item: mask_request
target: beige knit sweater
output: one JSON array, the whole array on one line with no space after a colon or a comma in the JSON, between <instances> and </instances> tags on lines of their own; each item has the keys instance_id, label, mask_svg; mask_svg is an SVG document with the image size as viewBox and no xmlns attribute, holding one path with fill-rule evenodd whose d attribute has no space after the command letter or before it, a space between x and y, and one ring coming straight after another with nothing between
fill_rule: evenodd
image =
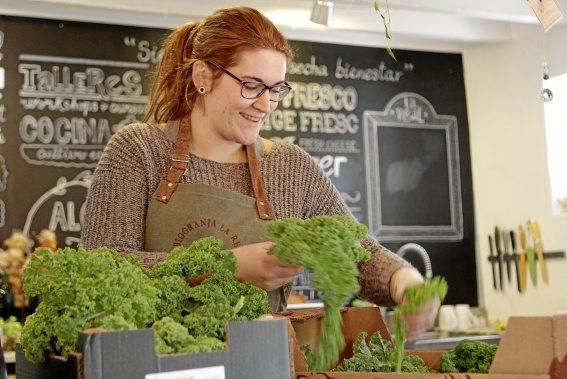
<instances>
[{"instance_id":1,"label":"beige knit sweater","mask_svg":"<svg viewBox=\"0 0 567 379\"><path fill-rule=\"evenodd\" d=\"M143 124L132 124L118 131L108 143L95 171L92 184L88 194L82 234L82 244L88 249L103 246L139 255L143 264L149 266L166 257L166 252L144 252L145 217L149 200L169 168L179 124L168 124L164 131L154 126ZM276 219L282 219L291 217L308 218L318 215L334 215L351 214L336 189L310 156L303 149L291 144L275 143L270 151L266 151L258 144L260 170ZM362 245L373 254L371 259L361 266L360 282L362 287L360 296L379 305L392 305L389 289L390 278L395 271L409 264L381 246L376 240L369 236L362 241ZM218 163L192 155L187 175L181 179L189 183L199 183L226 188L253 197L253 192L247 163Z\"/></svg>"}]
</instances>

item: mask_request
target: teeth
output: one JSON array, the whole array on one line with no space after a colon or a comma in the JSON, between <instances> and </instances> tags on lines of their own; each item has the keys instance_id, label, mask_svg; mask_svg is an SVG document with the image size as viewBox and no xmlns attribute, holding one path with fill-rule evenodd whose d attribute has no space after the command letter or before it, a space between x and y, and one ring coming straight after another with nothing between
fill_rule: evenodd
<instances>
[{"instance_id":1,"label":"teeth","mask_svg":"<svg viewBox=\"0 0 567 379\"><path fill-rule=\"evenodd\" d=\"M253 122L259 122L261 118L257 117L254 117L244 113L240 113L242 117Z\"/></svg>"}]
</instances>

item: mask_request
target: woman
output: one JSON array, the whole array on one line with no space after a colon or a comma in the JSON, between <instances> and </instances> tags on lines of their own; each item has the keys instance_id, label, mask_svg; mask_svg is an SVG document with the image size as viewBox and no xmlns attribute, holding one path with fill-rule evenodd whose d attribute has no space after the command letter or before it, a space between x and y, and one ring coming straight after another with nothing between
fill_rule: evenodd
<instances>
[{"instance_id":1,"label":"woman","mask_svg":"<svg viewBox=\"0 0 567 379\"><path fill-rule=\"evenodd\" d=\"M237 264L237 278L267 290L273 310L284 310L293 279L303 268L282 263L267 252L271 245L264 233L267 220L293 217L308 218L318 215L350 214L338 192L307 153L295 145L274 143L259 137L260 126L291 89L285 78L287 63L293 58L289 44L271 22L254 9L240 7L219 10L201 22L187 24L172 32L166 42L146 118L151 124L133 124L122 129L110 140L96 169L88 197L82 241L86 248L105 246L139 255L143 264L149 266L164 258L174 246L187 245L201 237L212 235L223 239L226 248L233 249ZM370 236L361 242L372 254L370 261L361 266L361 296L375 303L387 305L401 302L406 286L422 282L422 276L406 262L382 247ZM438 306L438 301L417 314L410 328L410 338L418 331L432 325Z\"/></svg>"}]
</instances>

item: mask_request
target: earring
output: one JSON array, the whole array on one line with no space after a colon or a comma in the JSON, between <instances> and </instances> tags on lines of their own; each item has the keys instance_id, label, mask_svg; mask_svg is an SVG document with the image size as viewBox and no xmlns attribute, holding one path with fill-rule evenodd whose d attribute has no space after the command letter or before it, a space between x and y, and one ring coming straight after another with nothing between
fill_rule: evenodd
<instances>
[{"instance_id":1,"label":"earring","mask_svg":"<svg viewBox=\"0 0 567 379\"><path fill-rule=\"evenodd\" d=\"M200 95L204 95L206 91L205 87L202 86L198 88L198 92Z\"/></svg>"}]
</instances>

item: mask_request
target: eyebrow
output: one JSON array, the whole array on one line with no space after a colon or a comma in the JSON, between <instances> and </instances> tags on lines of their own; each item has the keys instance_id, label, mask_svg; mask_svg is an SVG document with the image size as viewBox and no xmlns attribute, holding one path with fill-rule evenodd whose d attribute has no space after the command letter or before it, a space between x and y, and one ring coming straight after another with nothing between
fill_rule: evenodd
<instances>
[{"instance_id":1,"label":"eyebrow","mask_svg":"<svg viewBox=\"0 0 567 379\"><path fill-rule=\"evenodd\" d=\"M263 84L266 84L263 80L257 77L249 76L243 76L240 78L245 79L253 79L253 80ZM273 84L272 86L280 85L281 84L285 84L286 82L284 79Z\"/></svg>"}]
</instances>

